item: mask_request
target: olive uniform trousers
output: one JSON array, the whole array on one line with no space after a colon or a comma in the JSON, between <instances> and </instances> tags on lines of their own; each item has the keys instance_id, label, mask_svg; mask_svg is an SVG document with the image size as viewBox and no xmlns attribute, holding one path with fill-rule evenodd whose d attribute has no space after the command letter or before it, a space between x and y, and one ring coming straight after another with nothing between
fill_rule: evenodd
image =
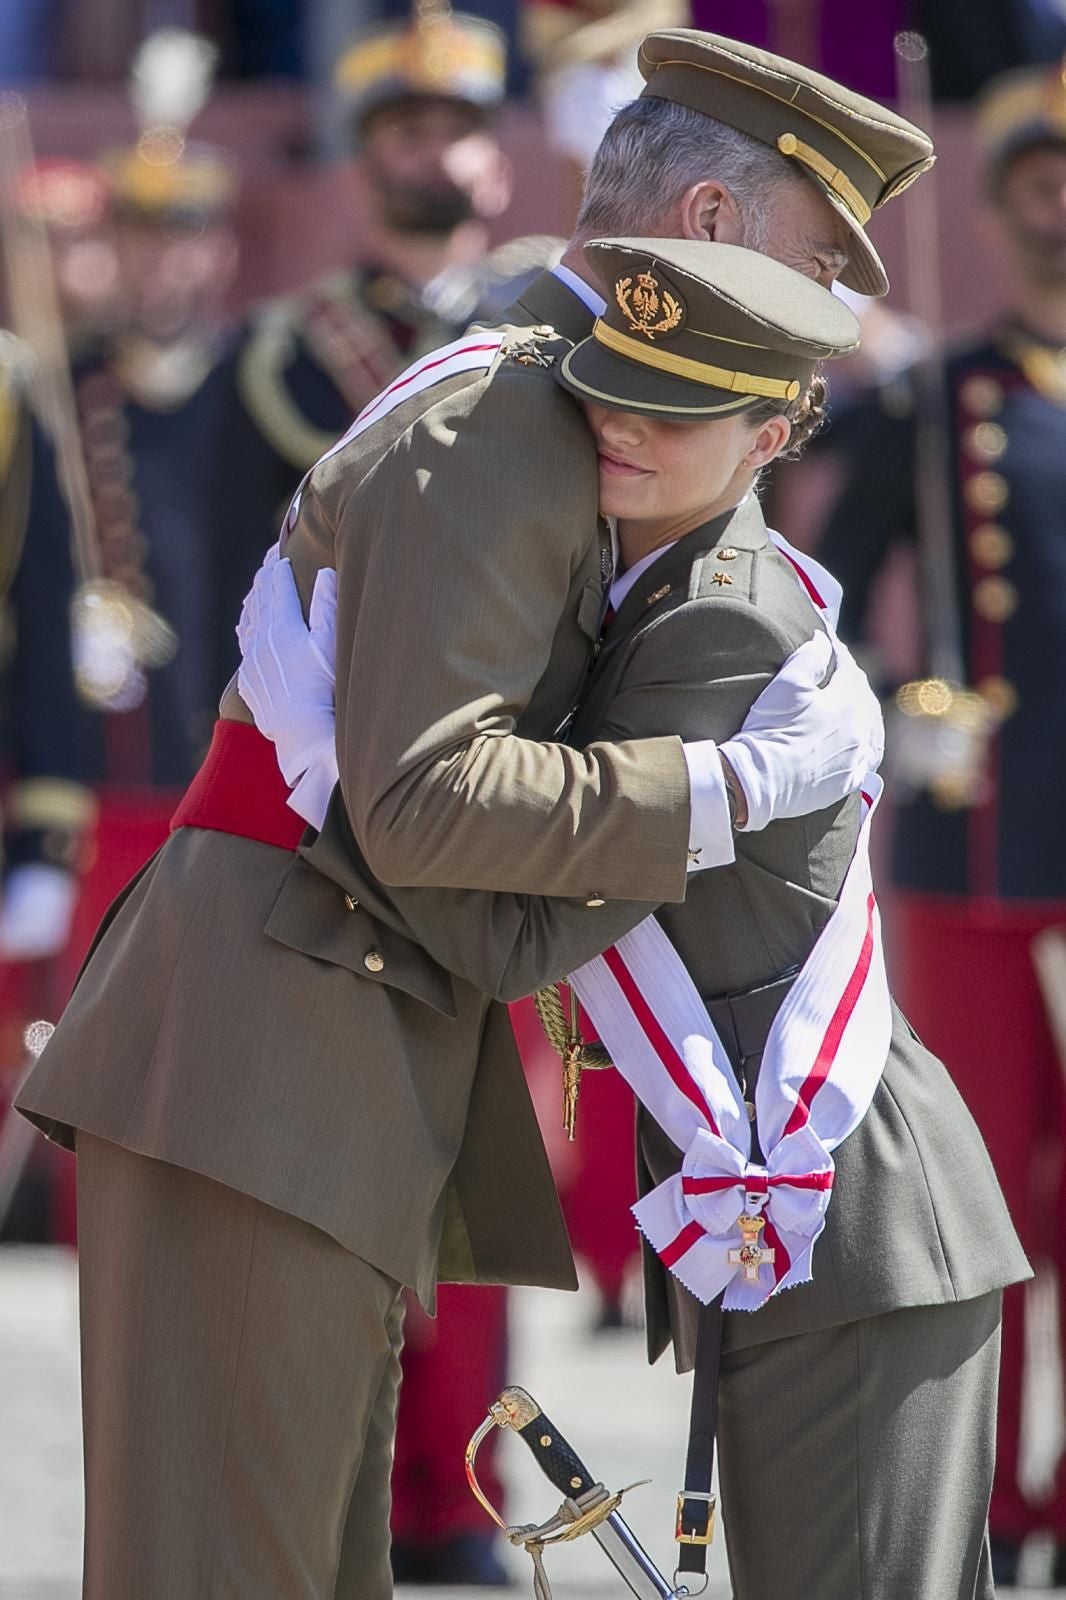
<instances>
[{"instance_id":1,"label":"olive uniform trousers","mask_svg":"<svg viewBox=\"0 0 1066 1600\"><path fill-rule=\"evenodd\" d=\"M392 1591L389 1557L389 1488L402 1333L400 1286L309 1224L202 1176L81 1133L78 1138L82 1355L86 1477L85 1600L386 1600Z\"/></svg>"},{"instance_id":2,"label":"olive uniform trousers","mask_svg":"<svg viewBox=\"0 0 1066 1600\"><path fill-rule=\"evenodd\" d=\"M995 1402L999 1359L1000 1291L971 1300L900 1310L786 1338L724 1352L720 1387L719 1464L722 1506L734 1600L994 1600L986 1530L995 1454Z\"/></svg>"}]
</instances>

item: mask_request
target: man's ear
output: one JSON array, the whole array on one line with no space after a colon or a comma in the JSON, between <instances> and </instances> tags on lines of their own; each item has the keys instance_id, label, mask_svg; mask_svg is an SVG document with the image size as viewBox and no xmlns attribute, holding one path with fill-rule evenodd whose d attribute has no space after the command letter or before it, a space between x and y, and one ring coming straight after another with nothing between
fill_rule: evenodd
<instances>
[{"instance_id":1,"label":"man's ear","mask_svg":"<svg viewBox=\"0 0 1066 1600\"><path fill-rule=\"evenodd\" d=\"M742 243L744 231L743 223L738 206L730 190L716 180L708 180L691 186L682 197L678 209L678 237L704 242Z\"/></svg>"}]
</instances>

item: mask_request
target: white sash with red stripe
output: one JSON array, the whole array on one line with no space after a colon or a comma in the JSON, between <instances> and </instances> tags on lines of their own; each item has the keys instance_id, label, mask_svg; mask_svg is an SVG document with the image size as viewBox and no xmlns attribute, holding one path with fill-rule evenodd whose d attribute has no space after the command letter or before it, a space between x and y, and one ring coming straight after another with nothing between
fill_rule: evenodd
<instances>
[{"instance_id":1,"label":"white sash with red stripe","mask_svg":"<svg viewBox=\"0 0 1066 1600\"><path fill-rule=\"evenodd\" d=\"M329 459L398 406L426 389L457 375L479 370L488 370L503 345L505 334L488 330L476 330L448 345L426 354L413 363L377 396L366 405L346 432L320 459L316 466ZM282 530L282 540L296 523L304 485L309 472L300 484L289 507Z\"/></svg>"},{"instance_id":2,"label":"white sash with red stripe","mask_svg":"<svg viewBox=\"0 0 1066 1600\"><path fill-rule=\"evenodd\" d=\"M872 773L864 785L862 823L838 903L775 1018L764 1049L755 1091L755 1120L766 1164L752 1162L751 1122L729 1056L680 957L655 919L650 917L610 949L572 974L569 979L617 1067L659 1125L684 1154L681 1169L633 1207L638 1224L663 1262L700 1301L707 1304L723 1292L726 1310L755 1310L776 1292L811 1280L813 1248L824 1227L834 1176L833 1150L858 1126L871 1103L887 1059L891 1033L891 1008L869 854L870 827L883 785ZM771 534L782 555L789 560L832 632L841 591L825 569ZM754 1258L739 1227L741 1214L762 1222Z\"/></svg>"}]
</instances>

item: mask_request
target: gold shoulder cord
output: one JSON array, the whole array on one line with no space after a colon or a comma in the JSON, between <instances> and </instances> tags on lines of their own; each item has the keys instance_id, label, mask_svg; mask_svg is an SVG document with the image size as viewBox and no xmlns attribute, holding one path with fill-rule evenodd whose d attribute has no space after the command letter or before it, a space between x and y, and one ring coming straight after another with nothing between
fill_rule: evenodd
<instances>
[{"instance_id":1,"label":"gold shoulder cord","mask_svg":"<svg viewBox=\"0 0 1066 1600\"><path fill-rule=\"evenodd\" d=\"M290 397L284 379L284 369L295 353L297 345L297 305L291 300L270 308L250 334L239 357L237 379L240 396L253 419L272 448L287 462L305 472L326 453L336 441L334 435L311 427Z\"/></svg>"},{"instance_id":2,"label":"gold shoulder cord","mask_svg":"<svg viewBox=\"0 0 1066 1600\"><path fill-rule=\"evenodd\" d=\"M581 1039L577 998L573 990L569 989L569 1011L565 1009L559 985L550 985L536 992L533 997L535 1008L547 1039L562 1061L563 1079L563 1126L568 1140L574 1140L581 1077L583 1070L601 1070L614 1065L602 1044L585 1042Z\"/></svg>"},{"instance_id":3,"label":"gold shoulder cord","mask_svg":"<svg viewBox=\"0 0 1066 1600\"><path fill-rule=\"evenodd\" d=\"M31 449L31 432L28 413L23 406L18 391L9 374L0 368L0 598L6 597L12 587L21 557L27 529L30 493Z\"/></svg>"}]
</instances>

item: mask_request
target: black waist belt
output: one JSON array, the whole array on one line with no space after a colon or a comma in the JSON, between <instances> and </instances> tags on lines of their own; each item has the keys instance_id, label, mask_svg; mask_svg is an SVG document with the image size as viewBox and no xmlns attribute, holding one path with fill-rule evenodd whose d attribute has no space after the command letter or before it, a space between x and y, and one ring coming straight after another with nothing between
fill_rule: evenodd
<instances>
[{"instance_id":1,"label":"black waist belt","mask_svg":"<svg viewBox=\"0 0 1066 1600\"><path fill-rule=\"evenodd\" d=\"M705 1573L707 1550L712 1538L715 1506L711 1493L717 1421L723 1314L720 1298L700 1310L695 1357L689 1435L683 1492L679 1496L676 1534L679 1544L678 1573ZM762 986L706 1001L707 1011L736 1070L741 1073L747 1095L753 1092L758 1065L774 1020L799 971L798 967ZM746 1070L747 1062L753 1062L753 1071Z\"/></svg>"},{"instance_id":2,"label":"black waist belt","mask_svg":"<svg viewBox=\"0 0 1066 1600\"><path fill-rule=\"evenodd\" d=\"M726 995L706 1001L706 1009L735 1067L742 1066L745 1061L762 1055L773 1021L801 968L796 967L765 984L749 990Z\"/></svg>"}]
</instances>

